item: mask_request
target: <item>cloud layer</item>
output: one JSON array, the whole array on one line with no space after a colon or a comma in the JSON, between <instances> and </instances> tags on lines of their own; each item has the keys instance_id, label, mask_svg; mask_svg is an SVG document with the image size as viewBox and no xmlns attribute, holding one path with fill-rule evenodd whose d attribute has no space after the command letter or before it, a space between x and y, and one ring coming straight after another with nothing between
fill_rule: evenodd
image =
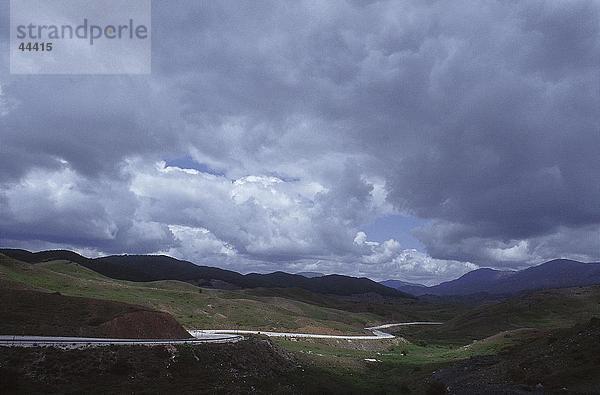
<instances>
[{"instance_id":1,"label":"cloud layer","mask_svg":"<svg viewBox=\"0 0 600 395\"><path fill-rule=\"evenodd\" d=\"M243 271L308 270L432 282L452 278L478 266L521 268L554 257L600 260L600 116L600 73L600 5L593 1L543 2L487 2L474 7L471 2L386 1L212 2L178 2L174 4L154 3L152 76L10 76L5 63L0 66L0 232L2 244L28 247L67 246L94 253L162 253ZM377 218L399 214L420 218L424 224L413 232L425 247L423 251L408 250L393 239L376 243L361 231ZM189 165L168 165L175 158L184 158ZM0 13L7 18L9 8L2 4ZM6 48L7 36L0 36L0 47Z\"/></svg>"}]
</instances>

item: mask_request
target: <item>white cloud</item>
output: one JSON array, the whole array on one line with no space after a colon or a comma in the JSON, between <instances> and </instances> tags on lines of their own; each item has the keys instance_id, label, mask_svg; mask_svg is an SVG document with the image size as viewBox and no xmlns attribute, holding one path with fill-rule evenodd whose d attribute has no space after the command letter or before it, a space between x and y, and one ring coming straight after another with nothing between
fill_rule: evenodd
<instances>
[{"instance_id":1,"label":"white cloud","mask_svg":"<svg viewBox=\"0 0 600 395\"><path fill-rule=\"evenodd\" d=\"M232 257L237 254L236 250L230 245L218 239L208 230L204 228L198 228L176 225L169 225L169 228L174 235L176 240L176 245L163 252L168 255L184 259L198 260L202 261L207 258L220 255L228 257Z\"/></svg>"},{"instance_id":2,"label":"white cloud","mask_svg":"<svg viewBox=\"0 0 600 395\"><path fill-rule=\"evenodd\" d=\"M0 217L5 227L2 235L2 239L14 239L27 238L58 242L85 248L114 251L119 249L134 252L144 251L172 242L173 237L166 225L151 220L138 211L138 199L128 188L126 183L116 183L108 180L91 182L77 173L65 163L59 168L55 170L33 169L19 182L0 185Z\"/></svg>"},{"instance_id":3,"label":"white cloud","mask_svg":"<svg viewBox=\"0 0 600 395\"><path fill-rule=\"evenodd\" d=\"M357 232L357 233L354 239L354 243L360 246L364 244L366 242L367 238L366 233L362 232Z\"/></svg>"},{"instance_id":4,"label":"white cloud","mask_svg":"<svg viewBox=\"0 0 600 395\"><path fill-rule=\"evenodd\" d=\"M473 263L450 260L435 259L422 252L412 249L403 249L398 241L392 239L379 243L367 241L367 235L363 232L359 232L356 237L358 245L367 247L366 252L360 259L359 270L377 279L396 279L421 283L429 285L454 278L479 267Z\"/></svg>"},{"instance_id":5,"label":"white cloud","mask_svg":"<svg viewBox=\"0 0 600 395\"><path fill-rule=\"evenodd\" d=\"M486 266L525 265L560 256L597 259L600 190L597 122L598 92L599 4L591 1L568 1L551 7L539 2L490 2L474 8L467 2L377 1L282 4L278 2L156 2L153 74L147 78L55 76L23 78L3 73L0 94L0 228L2 240L56 243L108 252L140 252L173 251L181 256L211 254L238 269L269 270L319 265L324 271L393 277L407 272L444 276L464 271L472 261ZM413 215L430 223L417 235L429 255L410 252L392 240L376 243L357 233L367 224L389 213ZM223 176L153 163L186 155ZM231 246L236 255L219 254L222 245Z\"/></svg>"},{"instance_id":6,"label":"white cloud","mask_svg":"<svg viewBox=\"0 0 600 395\"><path fill-rule=\"evenodd\" d=\"M521 240L511 245L506 247L488 248L487 253L493 261L510 262L522 262L526 261L531 258L529 250L528 241L526 240Z\"/></svg>"},{"instance_id":7,"label":"white cloud","mask_svg":"<svg viewBox=\"0 0 600 395\"><path fill-rule=\"evenodd\" d=\"M274 176L248 176L235 180L190 169L167 166L162 162L152 165L136 160L130 160L123 169L127 181L117 184L92 184L72 170L65 160L56 171L33 170L18 184L7 184L2 187L0 196L6 203L0 217L13 228L13 235L5 235L4 239L14 239L23 236L36 237L35 228L42 224L47 233L63 235L63 244L83 248L90 243L98 246L85 250L94 255L100 252L137 252L162 253L204 264L214 264L242 271L276 268L294 270L316 270L317 264L323 271L362 275L382 279L388 276L406 278L455 274L456 271L434 269L432 261L442 266L446 262L428 260L424 254L404 251L396 240L390 240L380 243L369 241L365 233L357 230L364 218L386 212L388 208L378 206L383 200L374 196L377 190L361 177L362 187L341 178L338 185L326 187L314 182L286 181ZM356 188L352 194L345 193L348 187ZM48 237L40 233L39 238Z\"/></svg>"}]
</instances>

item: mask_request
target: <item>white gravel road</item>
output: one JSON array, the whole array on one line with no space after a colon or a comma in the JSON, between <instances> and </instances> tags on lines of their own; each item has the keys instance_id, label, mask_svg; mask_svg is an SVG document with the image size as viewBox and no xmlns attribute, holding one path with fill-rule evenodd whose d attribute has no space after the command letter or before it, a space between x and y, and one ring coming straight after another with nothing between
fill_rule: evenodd
<instances>
[{"instance_id":1,"label":"white gravel road","mask_svg":"<svg viewBox=\"0 0 600 395\"><path fill-rule=\"evenodd\" d=\"M437 322L405 322L403 323L393 323L372 327L365 328L365 330L372 332L372 335L337 335L315 334L303 333L281 332L246 330L220 329L188 330L194 337L203 336L209 334L235 334L239 335L248 334L259 334L271 337L305 338L339 339L352 340L373 340L390 339L395 338L395 336L380 330L396 326L417 325L438 325L443 323Z\"/></svg>"}]
</instances>

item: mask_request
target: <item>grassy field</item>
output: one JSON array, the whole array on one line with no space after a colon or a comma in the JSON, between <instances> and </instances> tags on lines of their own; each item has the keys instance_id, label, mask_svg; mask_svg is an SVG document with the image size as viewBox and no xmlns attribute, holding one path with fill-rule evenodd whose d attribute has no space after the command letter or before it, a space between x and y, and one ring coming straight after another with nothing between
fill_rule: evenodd
<instances>
[{"instance_id":1,"label":"grassy field","mask_svg":"<svg viewBox=\"0 0 600 395\"><path fill-rule=\"evenodd\" d=\"M383 318L386 323L417 321L447 321L458 315L468 311L469 307L465 304L459 303L450 303L440 300L433 302L411 298L391 298L378 295L361 295L332 297L328 295L318 294L297 288L275 289L258 288L247 290L246 294L264 297L275 295L319 306L356 313L369 313Z\"/></svg>"},{"instance_id":2,"label":"grassy field","mask_svg":"<svg viewBox=\"0 0 600 395\"><path fill-rule=\"evenodd\" d=\"M461 346L436 344L420 345L397 339L381 341L376 344L372 342L360 342L354 341L349 344L342 344L338 341L316 340L293 341L277 339L276 343L295 354L305 368L314 378L311 383L306 383L312 392L337 393L343 388L343 392L358 393L420 393L435 392L437 383L430 380L432 372L473 356L492 355L539 336L537 331L527 330L517 330L500 334L482 340L467 346Z\"/></svg>"},{"instance_id":3,"label":"grassy field","mask_svg":"<svg viewBox=\"0 0 600 395\"><path fill-rule=\"evenodd\" d=\"M531 393L541 382L547 393L599 393L600 384L597 373L600 365L598 336L600 332L600 319L594 319L570 328L547 330L521 329L500 333L465 346L434 344L422 345L398 341L389 342L386 347L375 347L371 349L348 348L319 341L301 341L277 340L280 345L294 353L311 379L306 381L306 376L298 376L299 383L311 393L390 393L443 394L447 385L461 393ZM436 380L443 380L443 385Z\"/></svg>"},{"instance_id":4,"label":"grassy field","mask_svg":"<svg viewBox=\"0 0 600 395\"><path fill-rule=\"evenodd\" d=\"M296 340L276 339L275 343L294 355L301 368L286 378L292 386L314 393L440 393L439 383L431 380L432 373L458 363L466 363L473 357L498 356L513 346L528 344L543 336L550 329L567 327L600 315L600 287L558 289L535 292L472 307L425 302L413 299L390 300L376 296L354 297L332 297L295 289L220 290L199 288L187 283L171 281L141 283L110 279L74 263L66 261L54 261L33 265L17 261L0 255L0 287L42 290L70 296L80 296L131 303L170 313L187 328L232 328L322 333L363 333L362 328L386 322L417 320L438 320L446 322L439 326L420 326L389 328L400 337L393 339L372 341L309 339Z\"/></svg>"},{"instance_id":5,"label":"grassy field","mask_svg":"<svg viewBox=\"0 0 600 395\"><path fill-rule=\"evenodd\" d=\"M187 328L229 328L327 333L363 333L362 328L380 323L419 320L445 321L444 325L433 327L404 327L390 329L418 344L429 343L464 345L476 339L481 339L503 331L526 327L539 328L565 327L600 314L600 287L564 289L541 291L471 308L463 306L427 303L412 299L396 300L343 297L334 298L296 289L219 290L199 288L187 283L175 281L165 281L142 283L111 279L74 263L66 261L54 261L32 265L0 255L0 281L5 287L42 290L61 293L70 296L81 296L132 303L170 313Z\"/></svg>"},{"instance_id":6,"label":"grassy field","mask_svg":"<svg viewBox=\"0 0 600 395\"><path fill-rule=\"evenodd\" d=\"M306 340L301 341L277 340L280 345L295 354L305 365L315 378L310 389L316 392L336 392L340 387L356 393L443 393L439 383L430 378L435 371L468 361L473 357L497 356L529 344L539 344L549 331L568 327L600 315L600 287L577 288L545 290L516 296L503 301L489 303L461 312L441 326L413 326L392 328L388 329L402 338L377 342L356 342L346 343L342 341ZM549 378L538 372L535 377Z\"/></svg>"},{"instance_id":7,"label":"grassy field","mask_svg":"<svg viewBox=\"0 0 600 395\"><path fill-rule=\"evenodd\" d=\"M460 314L442 325L434 327L409 327L390 329L411 340L417 342L442 343L451 343L459 345L467 344L476 339L481 339L503 331L522 328L552 329L570 327L580 322L584 322L595 316L600 317L600 286L554 289L538 291L514 296L503 301L482 305Z\"/></svg>"},{"instance_id":8,"label":"grassy field","mask_svg":"<svg viewBox=\"0 0 600 395\"><path fill-rule=\"evenodd\" d=\"M24 263L2 256L0 264L0 282L9 287L42 290L57 292L70 296L80 296L126 302L168 312L187 328L228 328L274 330L288 330L330 333L362 333L362 328L381 322L382 318L372 313L354 313L275 296L259 296L243 291L230 291L202 289L186 283L175 281L165 281L144 283L121 281L108 278L74 263L63 261L55 261L33 265Z\"/></svg>"}]
</instances>

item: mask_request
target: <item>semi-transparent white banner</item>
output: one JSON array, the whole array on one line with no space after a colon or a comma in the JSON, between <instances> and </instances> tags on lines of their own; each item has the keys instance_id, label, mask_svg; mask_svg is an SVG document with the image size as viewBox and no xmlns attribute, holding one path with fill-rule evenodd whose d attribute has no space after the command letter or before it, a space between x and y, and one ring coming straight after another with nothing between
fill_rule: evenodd
<instances>
[{"instance_id":1,"label":"semi-transparent white banner","mask_svg":"<svg viewBox=\"0 0 600 395\"><path fill-rule=\"evenodd\" d=\"M12 74L149 74L151 70L151 0L11 0L10 21L11 34L10 69Z\"/></svg>"}]
</instances>

